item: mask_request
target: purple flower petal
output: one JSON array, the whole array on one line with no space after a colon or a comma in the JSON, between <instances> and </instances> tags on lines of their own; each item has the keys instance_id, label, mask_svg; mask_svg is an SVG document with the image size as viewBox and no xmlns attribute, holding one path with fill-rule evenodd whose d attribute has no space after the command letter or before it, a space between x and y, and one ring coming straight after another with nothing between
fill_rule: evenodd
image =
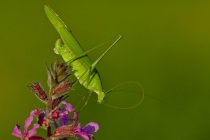
<instances>
[{"instance_id":1,"label":"purple flower petal","mask_svg":"<svg viewBox=\"0 0 210 140\"><path fill-rule=\"evenodd\" d=\"M68 115L68 111L67 111L63 109L61 110L60 111L59 116L62 117L65 115Z\"/></svg>"},{"instance_id":2,"label":"purple flower petal","mask_svg":"<svg viewBox=\"0 0 210 140\"><path fill-rule=\"evenodd\" d=\"M81 124L79 123L75 130L75 134L76 136L84 139L85 140L89 140L89 137L87 133L86 135L86 133L81 131Z\"/></svg>"},{"instance_id":3,"label":"purple flower petal","mask_svg":"<svg viewBox=\"0 0 210 140\"><path fill-rule=\"evenodd\" d=\"M32 111L31 110L30 116L25 120L24 129L24 130L25 135L28 131L28 128L31 123L33 119L33 117L37 111L36 109Z\"/></svg>"},{"instance_id":4,"label":"purple flower petal","mask_svg":"<svg viewBox=\"0 0 210 140\"><path fill-rule=\"evenodd\" d=\"M32 110L30 113L30 116L34 116L37 111L37 109L34 109L36 110Z\"/></svg>"},{"instance_id":5,"label":"purple flower petal","mask_svg":"<svg viewBox=\"0 0 210 140\"><path fill-rule=\"evenodd\" d=\"M99 127L99 125L98 124L94 122L91 122L89 123L85 126L82 128L82 131L88 134L90 134L98 131Z\"/></svg>"},{"instance_id":6,"label":"purple flower petal","mask_svg":"<svg viewBox=\"0 0 210 140\"><path fill-rule=\"evenodd\" d=\"M77 128L76 126L76 131L80 132L81 130L81 124L79 122Z\"/></svg>"},{"instance_id":7,"label":"purple flower petal","mask_svg":"<svg viewBox=\"0 0 210 140\"><path fill-rule=\"evenodd\" d=\"M74 109L72 105L64 101L63 100L62 104L65 105L65 109L69 112L75 111L74 110Z\"/></svg>"},{"instance_id":8,"label":"purple flower petal","mask_svg":"<svg viewBox=\"0 0 210 140\"><path fill-rule=\"evenodd\" d=\"M67 115L69 114L66 114L60 118L60 124L61 126L68 125L68 121L72 121L74 120Z\"/></svg>"},{"instance_id":9,"label":"purple flower petal","mask_svg":"<svg viewBox=\"0 0 210 140\"><path fill-rule=\"evenodd\" d=\"M73 124L76 124L78 120L78 116L76 112L74 110L73 115L74 117Z\"/></svg>"},{"instance_id":10,"label":"purple flower petal","mask_svg":"<svg viewBox=\"0 0 210 140\"><path fill-rule=\"evenodd\" d=\"M34 124L32 129L30 131L29 130L27 134L28 138L29 138L36 134L37 133L36 129L39 128L40 125L38 124Z\"/></svg>"},{"instance_id":11,"label":"purple flower petal","mask_svg":"<svg viewBox=\"0 0 210 140\"><path fill-rule=\"evenodd\" d=\"M13 131L12 135L20 138L24 138L24 134L23 136L20 130L19 131L20 126L17 124L16 124Z\"/></svg>"},{"instance_id":12,"label":"purple flower petal","mask_svg":"<svg viewBox=\"0 0 210 140\"><path fill-rule=\"evenodd\" d=\"M89 140L89 136L85 133L82 132L78 133L77 132L76 136L84 139L85 140Z\"/></svg>"}]
</instances>

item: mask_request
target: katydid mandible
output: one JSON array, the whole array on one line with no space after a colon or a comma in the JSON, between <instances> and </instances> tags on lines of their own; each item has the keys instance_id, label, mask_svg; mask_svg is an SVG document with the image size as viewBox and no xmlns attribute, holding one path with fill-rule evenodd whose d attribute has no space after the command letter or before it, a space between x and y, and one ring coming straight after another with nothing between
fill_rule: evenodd
<instances>
[{"instance_id":1,"label":"katydid mandible","mask_svg":"<svg viewBox=\"0 0 210 140\"><path fill-rule=\"evenodd\" d=\"M96 66L98 63L111 48L123 37L120 34L118 37L110 47L93 63L92 64L87 54L88 53L84 51L76 40L73 36L69 31L67 27L64 23L58 16L49 6L45 5L44 7L46 14L50 21L58 32L61 38L57 40L55 48L55 52L61 55L63 58L65 62L70 62L69 64L71 65L72 69L74 72L74 74L80 83L81 84L86 88L90 90L90 92L95 92L98 96L98 101L100 104L103 100L105 96L105 92L103 90L101 80L98 72L96 68Z\"/></svg>"}]
</instances>

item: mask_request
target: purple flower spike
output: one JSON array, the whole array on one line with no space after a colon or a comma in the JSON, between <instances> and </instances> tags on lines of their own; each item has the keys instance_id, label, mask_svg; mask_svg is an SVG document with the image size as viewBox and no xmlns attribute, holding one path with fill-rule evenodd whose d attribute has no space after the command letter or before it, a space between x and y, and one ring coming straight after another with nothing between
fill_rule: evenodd
<instances>
[{"instance_id":1,"label":"purple flower spike","mask_svg":"<svg viewBox=\"0 0 210 140\"><path fill-rule=\"evenodd\" d=\"M23 139L28 139L29 137L29 140L30 140L30 138L34 136L37 132L36 129L39 128L40 125L38 124L34 124L32 129L30 130L28 130L29 125L30 125L33 120L33 118L35 114L37 111L38 110L35 110L31 111L30 115L26 120L24 126L24 134L22 134L19 128L21 127L17 124L18 125L15 125L12 135Z\"/></svg>"}]
</instances>

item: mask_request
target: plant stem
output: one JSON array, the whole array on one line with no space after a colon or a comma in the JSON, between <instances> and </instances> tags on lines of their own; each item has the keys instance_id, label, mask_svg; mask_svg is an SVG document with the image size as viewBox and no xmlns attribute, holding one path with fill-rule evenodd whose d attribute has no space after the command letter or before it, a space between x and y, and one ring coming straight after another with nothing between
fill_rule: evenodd
<instances>
[{"instance_id":1,"label":"plant stem","mask_svg":"<svg viewBox=\"0 0 210 140\"><path fill-rule=\"evenodd\" d=\"M49 95L47 103L47 118L50 119L51 119L51 116L50 116L52 109L52 91L53 93L52 87L49 92ZM52 136L51 129L51 122L49 121L47 121L47 140L51 140L51 134Z\"/></svg>"},{"instance_id":2,"label":"plant stem","mask_svg":"<svg viewBox=\"0 0 210 140\"><path fill-rule=\"evenodd\" d=\"M48 126L47 129L47 140L51 140L50 135L51 137L51 126ZM49 123L48 125L50 125Z\"/></svg>"}]
</instances>

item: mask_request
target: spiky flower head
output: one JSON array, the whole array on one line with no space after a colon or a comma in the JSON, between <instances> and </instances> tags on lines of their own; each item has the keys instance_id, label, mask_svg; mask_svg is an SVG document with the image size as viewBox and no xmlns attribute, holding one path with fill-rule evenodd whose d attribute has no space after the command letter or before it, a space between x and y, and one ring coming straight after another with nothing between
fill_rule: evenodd
<instances>
[{"instance_id":1,"label":"spiky flower head","mask_svg":"<svg viewBox=\"0 0 210 140\"><path fill-rule=\"evenodd\" d=\"M67 63L60 63L57 59L53 67L52 63L49 68L46 64L48 75L48 84L50 88L52 88L56 86L67 79L67 77L71 76L70 75L71 68L69 67Z\"/></svg>"}]
</instances>

